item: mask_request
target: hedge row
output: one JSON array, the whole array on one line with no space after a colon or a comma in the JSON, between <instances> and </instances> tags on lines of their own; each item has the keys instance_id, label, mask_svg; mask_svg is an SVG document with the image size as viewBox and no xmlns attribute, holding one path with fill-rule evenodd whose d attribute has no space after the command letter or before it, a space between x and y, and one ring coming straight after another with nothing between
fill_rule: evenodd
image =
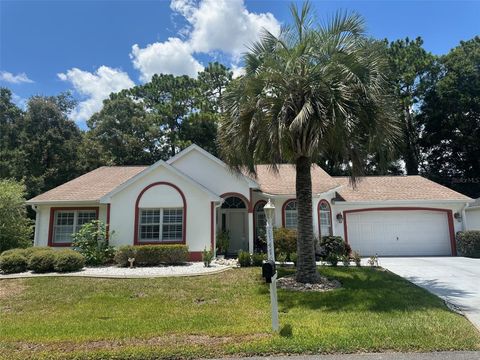
<instances>
[{"instance_id":1,"label":"hedge row","mask_svg":"<svg viewBox=\"0 0 480 360\"><path fill-rule=\"evenodd\" d=\"M81 270L85 264L85 260L84 256L70 249L60 250L56 251L50 248L38 247L32 247L24 249L13 249L3 252L0 256L0 269L3 273L8 274L23 272L27 270L31 270L37 273L42 273L55 271L60 272L68 272Z\"/></svg>"},{"instance_id":2,"label":"hedge row","mask_svg":"<svg viewBox=\"0 0 480 360\"><path fill-rule=\"evenodd\" d=\"M456 237L458 249L461 255L468 257L476 258L480 258L480 231L461 231L463 232L458 232Z\"/></svg>"},{"instance_id":3,"label":"hedge row","mask_svg":"<svg viewBox=\"0 0 480 360\"><path fill-rule=\"evenodd\" d=\"M156 266L166 264L170 265L181 264L187 262L189 254L187 245L142 245L140 246L123 246L117 249L114 259L117 264L124 267L129 265L128 259L134 259L134 266Z\"/></svg>"}]
</instances>

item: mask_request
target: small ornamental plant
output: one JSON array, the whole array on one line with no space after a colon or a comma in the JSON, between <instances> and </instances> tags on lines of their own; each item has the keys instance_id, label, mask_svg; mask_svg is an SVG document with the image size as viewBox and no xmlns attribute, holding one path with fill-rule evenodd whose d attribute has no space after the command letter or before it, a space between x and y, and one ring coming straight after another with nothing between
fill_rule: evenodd
<instances>
[{"instance_id":1,"label":"small ornamental plant","mask_svg":"<svg viewBox=\"0 0 480 360\"><path fill-rule=\"evenodd\" d=\"M106 226L104 222L95 220L83 225L78 232L73 235L74 240L72 244L73 248L85 257L86 265L100 265L111 262L114 257L114 247L109 246L108 242Z\"/></svg>"},{"instance_id":2,"label":"small ornamental plant","mask_svg":"<svg viewBox=\"0 0 480 360\"><path fill-rule=\"evenodd\" d=\"M214 256L212 251L208 250L205 248L202 253L202 260L203 262L205 267L210 267L212 261Z\"/></svg>"}]
</instances>

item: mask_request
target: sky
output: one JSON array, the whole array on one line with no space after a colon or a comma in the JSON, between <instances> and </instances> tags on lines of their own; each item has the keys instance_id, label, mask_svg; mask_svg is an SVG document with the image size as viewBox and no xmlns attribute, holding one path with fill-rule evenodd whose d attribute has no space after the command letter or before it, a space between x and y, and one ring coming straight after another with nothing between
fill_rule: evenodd
<instances>
[{"instance_id":1,"label":"sky","mask_svg":"<svg viewBox=\"0 0 480 360\"><path fill-rule=\"evenodd\" d=\"M242 54L246 51L248 44L257 39L263 27L276 34L281 26L290 22L289 1L259 0L252 1L246 0L102 0L62 0L48 1L0 0L0 87L7 87L12 90L15 102L21 107L31 95L53 95L70 90L79 103L70 116L84 129L86 120L102 107L102 101L111 93L146 82L156 73L186 74L193 76L211 61L220 61L232 69L236 76L242 72ZM311 1L317 17L321 22L338 11L356 11L365 18L368 35L375 38L392 40L422 36L426 50L438 55L445 54L462 40L468 40L480 34L480 1L428 1L422 0L387 1Z\"/></svg>"}]
</instances>

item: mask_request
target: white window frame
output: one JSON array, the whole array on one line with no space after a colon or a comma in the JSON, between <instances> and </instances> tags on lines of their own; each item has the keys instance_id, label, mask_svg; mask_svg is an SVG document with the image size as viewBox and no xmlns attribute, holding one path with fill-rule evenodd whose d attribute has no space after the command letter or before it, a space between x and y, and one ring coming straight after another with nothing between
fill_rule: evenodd
<instances>
[{"instance_id":1,"label":"white window frame","mask_svg":"<svg viewBox=\"0 0 480 360\"><path fill-rule=\"evenodd\" d=\"M332 212L330 203L326 200L322 199L319 203L319 223L320 235L321 237L326 236L331 236L333 233L333 228L331 218L331 214ZM322 228L328 228L328 234L323 234L322 232ZM326 204L328 208L328 210L322 209L322 204ZM327 223L322 223L322 219L326 219ZM325 214L325 217L322 218L322 214Z\"/></svg>"},{"instance_id":2,"label":"white window frame","mask_svg":"<svg viewBox=\"0 0 480 360\"><path fill-rule=\"evenodd\" d=\"M298 223L297 200L289 200L285 206L284 210L285 222L285 228L297 230ZM289 209L286 208L292 203L295 203L295 210ZM293 222L294 224L291 223Z\"/></svg>"},{"instance_id":3,"label":"white window frame","mask_svg":"<svg viewBox=\"0 0 480 360\"><path fill-rule=\"evenodd\" d=\"M97 210L93 209L71 209L73 210L65 209L60 210L54 210L53 232L52 237L52 243L55 245L64 245L71 244L73 240L72 235L76 233L84 224L79 224L78 222L80 213L94 213L95 217L89 221L98 220L98 214ZM73 225L58 225L57 223L58 219L58 215L63 213L73 213L74 216ZM58 229L67 227L72 227L73 231L70 234L70 241L57 241Z\"/></svg>"},{"instance_id":4,"label":"white window frame","mask_svg":"<svg viewBox=\"0 0 480 360\"><path fill-rule=\"evenodd\" d=\"M138 242L147 244L150 243L174 243L183 242L184 226L184 207L174 207L170 208L139 208L139 219L138 221L139 225L137 230L138 232ZM181 230L179 238L171 239L164 239L164 231L163 229L164 225L171 225L176 226L181 225ZM142 223L142 215L144 211L159 211L159 223ZM164 223L164 214L166 210L174 210L176 211L181 210L181 222L170 222ZM142 238L142 226L158 226L159 228L158 234L159 232L158 238Z\"/></svg>"}]
</instances>

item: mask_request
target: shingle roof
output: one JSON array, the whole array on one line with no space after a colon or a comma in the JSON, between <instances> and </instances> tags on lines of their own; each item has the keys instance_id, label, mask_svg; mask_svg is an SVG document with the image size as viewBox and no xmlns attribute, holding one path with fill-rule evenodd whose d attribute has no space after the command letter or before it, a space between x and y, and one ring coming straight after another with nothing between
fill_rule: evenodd
<instances>
[{"instance_id":1,"label":"shingle roof","mask_svg":"<svg viewBox=\"0 0 480 360\"><path fill-rule=\"evenodd\" d=\"M337 192L345 201L373 201L398 200L471 200L469 197L420 176L368 176L359 179L354 189L349 182L349 177L335 177L336 180L344 186Z\"/></svg>"},{"instance_id":2,"label":"shingle roof","mask_svg":"<svg viewBox=\"0 0 480 360\"><path fill-rule=\"evenodd\" d=\"M92 171L70 181L33 198L28 201L30 203L45 201L97 201L105 195L123 183L144 170L148 166L130 166L108 167L104 166Z\"/></svg>"},{"instance_id":3,"label":"shingle roof","mask_svg":"<svg viewBox=\"0 0 480 360\"><path fill-rule=\"evenodd\" d=\"M270 165L256 165L256 177L253 177L259 185L261 190L266 193L274 195L294 195L296 192L295 188L296 174L295 166L288 164L278 165L278 172L275 172ZM312 192L315 194L323 193L339 186L338 182L317 165L313 165L311 170L312 182Z\"/></svg>"}]
</instances>

